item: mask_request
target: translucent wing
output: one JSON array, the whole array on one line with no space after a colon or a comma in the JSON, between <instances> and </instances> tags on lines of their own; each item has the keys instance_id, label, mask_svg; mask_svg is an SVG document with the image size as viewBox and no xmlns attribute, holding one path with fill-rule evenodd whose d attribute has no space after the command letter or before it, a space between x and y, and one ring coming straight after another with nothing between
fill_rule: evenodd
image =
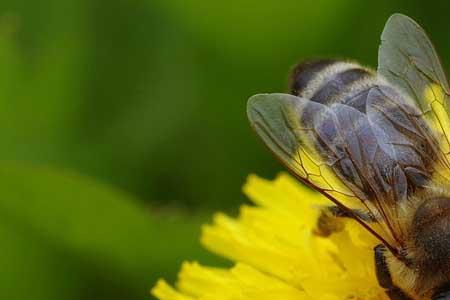
<instances>
[{"instance_id":1,"label":"translucent wing","mask_svg":"<svg viewBox=\"0 0 450 300\"><path fill-rule=\"evenodd\" d=\"M447 173L450 166L450 88L437 54L431 42L422 28L414 21L408 17L400 14L394 14L387 22L381 37L381 44L379 49L378 66L378 73L387 80L404 94L404 99L420 113L420 117L425 120L435 135L435 140L429 142L434 143L436 159Z\"/></svg>"},{"instance_id":2,"label":"translucent wing","mask_svg":"<svg viewBox=\"0 0 450 300\"><path fill-rule=\"evenodd\" d=\"M414 106L407 102L404 97L391 87L380 85L371 89L368 94L366 104L366 112L378 142L383 151L399 164L407 177L410 186L406 189L412 192L419 187L424 187L431 178L439 175L440 170L435 167L438 160L445 160L439 148L439 143L436 135L423 118L422 113ZM447 172L442 172L445 177Z\"/></svg>"},{"instance_id":3,"label":"translucent wing","mask_svg":"<svg viewBox=\"0 0 450 300\"><path fill-rule=\"evenodd\" d=\"M394 232L396 224L392 224L389 220L395 220L395 216L390 215L393 211L388 209L389 202L382 202L381 199L394 198L392 188L394 177L385 175L395 169L395 162L386 155L380 148L366 115L351 107L340 104L334 104L329 107L306 99L286 94L259 94L249 99L247 111L250 122L257 133L271 150L280 160L296 177L325 195L336 204L349 211L355 208L364 210L380 221L374 225L360 219L358 221L376 236L394 252L399 248Z\"/></svg>"}]
</instances>

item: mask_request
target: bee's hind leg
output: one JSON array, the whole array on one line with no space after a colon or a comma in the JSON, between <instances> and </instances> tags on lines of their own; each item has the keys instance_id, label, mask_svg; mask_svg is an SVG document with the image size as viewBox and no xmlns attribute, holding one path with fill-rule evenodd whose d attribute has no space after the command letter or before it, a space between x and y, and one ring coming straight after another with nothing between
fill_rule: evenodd
<instances>
[{"instance_id":1,"label":"bee's hind leg","mask_svg":"<svg viewBox=\"0 0 450 300\"><path fill-rule=\"evenodd\" d=\"M384 288L387 294L391 300L413 300L408 296L398 287L393 283L390 271L387 264L385 257L385 252L388 251L384 245L380 244L375 246L374 250L375 260L376 274L379 285Z\"/></svg>"},{"instance_id":2,"label":"bee's hind leg","mask_svg":"<svg viewBox=\"0 0 450 300\"><path fill-rule=\"evenodd\" d=\"M341 231L344 227L344 224L342 218L357 218L366 222L372 222L377 221L370 215L360 210L356 210L356 209L348 211L341 208L337 206L325 206L322 210L317 222L317 225L314 232L318 235L326 237L332 234L332 233Z\"/></svg>"}]
</instances>

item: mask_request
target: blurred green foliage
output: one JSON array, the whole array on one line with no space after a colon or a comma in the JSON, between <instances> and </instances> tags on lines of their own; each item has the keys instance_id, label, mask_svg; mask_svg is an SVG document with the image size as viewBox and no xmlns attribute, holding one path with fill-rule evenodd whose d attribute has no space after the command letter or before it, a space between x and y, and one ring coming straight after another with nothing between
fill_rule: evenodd
<instances>
[{"instance_id":1,"label":"blurred green foliage","mask_svg":"<svg viewBox=\"0 0 450 300\"><path fill-rule=\"evenodd\" d=\"M243 200L240 188L249 172L271 177L281 168L252 133L247 123L245 109L247 98L254 93L285 91L288 71L296 62L309 57L332 57L351 58L375 67L380 32L387 17L394 12L402 12L418 20L429 32L443 58L445 66L450 67L450 44L446 28L450 4L400 0L367 2L355 0L281 1L232 0L228 1L184 0L64 0L5 0L0 3L0 196L0 237L2 241L0 291L11 299L135 299L148 299L148 291L158 276L173 278L183 258L214 263L215 259L200 248L197 243L200 224L208 220L209 211L216 209L235 210Z\"/></svg>"},{"instance_id":2,"label":"blurred green foliage","mask_svg":"<svg viewBox=\"0 0 450 300\"><path fill-rule=\"evenodd\" d=\"M32 294L33 299L147 299L149 287L161 275L172 279L179 264L185 259L194 259L199 257L212 263L221 263L198 246L197 237L200 231L200 224L205 218L200 214L194 218L183 214L167 211L161 211L152 217L147 210L132 197L122 192L99 184L90 179L68 172L56 172L50 169L27 167L15 164L4 164L0 169L0 187L2 194L0 205L0 239L2 246L0 262L3 271L0 277L0 295L5 296L9 299L27 299ZM182 244L182 251L173 245Z\"/></svg>"}]
</instances>

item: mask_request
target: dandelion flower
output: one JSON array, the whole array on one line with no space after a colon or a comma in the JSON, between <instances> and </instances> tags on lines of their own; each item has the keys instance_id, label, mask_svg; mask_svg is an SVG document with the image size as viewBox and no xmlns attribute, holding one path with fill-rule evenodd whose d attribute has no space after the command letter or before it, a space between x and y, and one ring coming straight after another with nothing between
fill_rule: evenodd
<instances>
[{"instance_id":1,"label":"dandelion flower","mask_svg":"<svg viewBox=\"0 0 450 300\"><path fill-rule=\"evenodd\" d=\"M273 182L251 175L243 189L254 205L242 205L238 219L219 213L214 216L213 224L204 226L201 241L204 246L211 251L235 262L235 266L229 269L203 266L195 262L187 262L183 264L175 289L161 279L152 290L152 294L160 300L271 300L275 299L294 300L388 299L383 290L377 283L372 250L377 242L355 222L351 220L343 220L344 229L326 238L313 234L320 213L319 206L329 204L328 200L297 182L286 174L281 174Z\"/></svg>"}]
</instances>

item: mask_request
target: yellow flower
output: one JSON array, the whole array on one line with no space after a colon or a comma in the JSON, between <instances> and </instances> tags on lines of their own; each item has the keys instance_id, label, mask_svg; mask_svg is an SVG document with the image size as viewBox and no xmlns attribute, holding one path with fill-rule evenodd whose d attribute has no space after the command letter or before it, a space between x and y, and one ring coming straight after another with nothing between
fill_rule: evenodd
<instances>
[{"instance_id":1,"label":"yellow flower","mask_svg":"<svg viewBox=\"0 0 450 300\"><path fill-rule=\"evenodd\" d=\"M328 238L319 237L313 233L320 212L319 206L330 204L327 199L297 182L286 174L281 174L272 182L251 175L244 187L244 192L255 205L242 205L238 219L232 218L220 213L214 216L214 224L204 226L201 241L203 245L211 251L237 262L233 268L227 269L202 266L197 263L184 263L175 289L161 279L153 289L152 294L161 300L282 300L355 299L388 299L377 283L374 270L373 247L377 242L354 221L346 220L344 230L333 234Z\"/></svg>"}]
</instances>

